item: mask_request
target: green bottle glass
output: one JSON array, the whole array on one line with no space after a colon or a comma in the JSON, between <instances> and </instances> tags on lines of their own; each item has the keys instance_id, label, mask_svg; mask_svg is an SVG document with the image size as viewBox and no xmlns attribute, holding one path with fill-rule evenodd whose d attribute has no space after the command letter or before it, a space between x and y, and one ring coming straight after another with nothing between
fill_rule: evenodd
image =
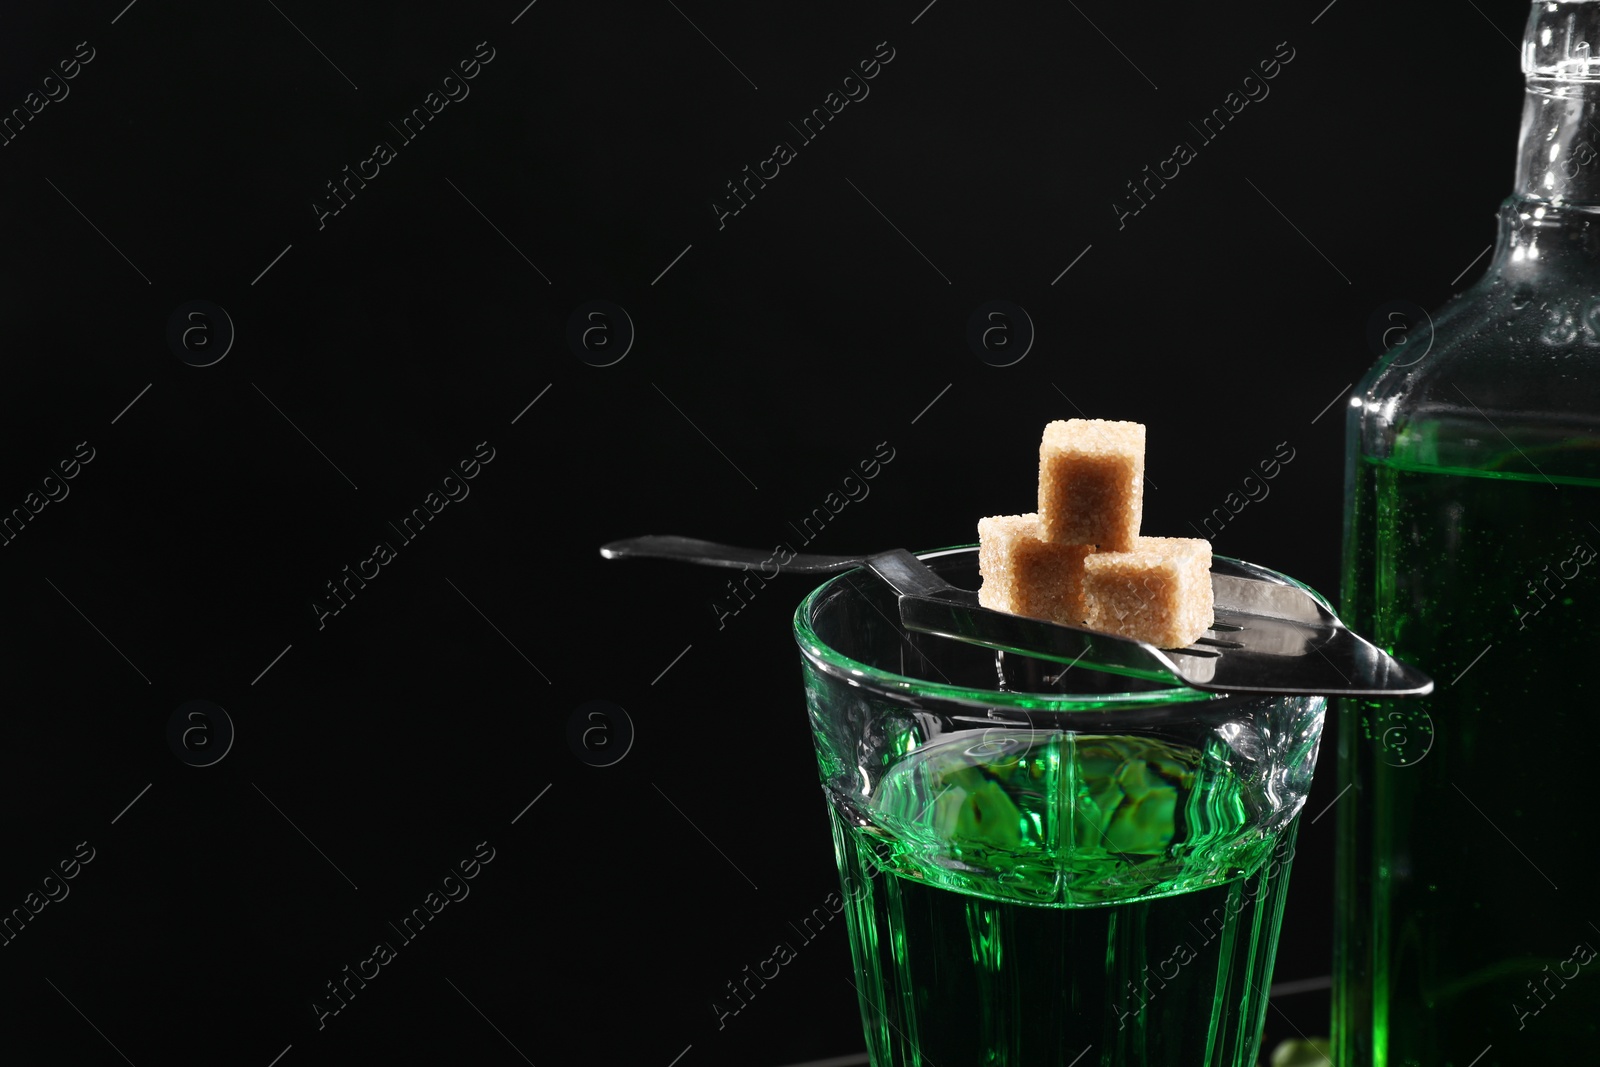
<instances>
[{"instance_id":1,"label":"green bottle glass","mask_svg":"<svg viewBox=\"0 0 1600 1067\"><path fill-rule=\"evenodd\" d=\"M1348 412L1342 615L1351 626L1436 678L1436 692L1418 701L1341 701L1337 735L1340 782L1333 1026L1339 1067L1478 1067L1582 1061L1600 1057L1599 855L1583 829L1594 811L1584 755L1590 733L1600 734L1600 264L1600 57L1600 2L1541 2L1533 4L1522 50L1526 90L1515 191L1501 206L1495 255L1484 277L1397 342L1359 384Z\"/></svg>"}]
</instances>

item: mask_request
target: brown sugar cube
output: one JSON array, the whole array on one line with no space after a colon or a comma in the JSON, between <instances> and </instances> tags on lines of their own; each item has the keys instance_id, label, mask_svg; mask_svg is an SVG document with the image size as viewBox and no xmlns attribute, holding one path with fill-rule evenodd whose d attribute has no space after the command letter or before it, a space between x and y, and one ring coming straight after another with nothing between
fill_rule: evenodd
<instances>
[{"instance_id":1,"label":"brown sugar cube","mask_svg":"<svg viewBox=\"0 0 1600 1067\"><path fill-rule=\"evenodd\" d=\"M1133 549L1142 517L1145 429L1143 423L1074 419L1049 423L1044 431L1040 452L1038 513L1045 540L1064 543L1097 545L1103 551L1125 551Z\"/></svg>"},{"instance_id":2,"label":"brown sugar cube","mask_svg":"<svg viewBox=\"0 0 1600 1067\"><path fill-rule=\"evenodd\" d=\"M1083 585L1087 628L1147 642L1163 649L1184 648L1194 643L1213 623L1213 592L1210 578L1211 546L1207 540L1189 538L1138 537L1133 551L1092 553L1085 559Z\"/></svg>"},{"instance_id":3,"label":"brown sugar cube","mask_svg":"<svg viewBox=\"0 0 1600 1067\"><path fill-rule=\"evenodd\" d=\"M979 603L987 608L1080 627L1085 617L1082 587L1084 561L1093 546L1052 543L1042 538L1036 513L1020 515L985 517L978 522L980 584Z\"/></svg>"}]
</instances>

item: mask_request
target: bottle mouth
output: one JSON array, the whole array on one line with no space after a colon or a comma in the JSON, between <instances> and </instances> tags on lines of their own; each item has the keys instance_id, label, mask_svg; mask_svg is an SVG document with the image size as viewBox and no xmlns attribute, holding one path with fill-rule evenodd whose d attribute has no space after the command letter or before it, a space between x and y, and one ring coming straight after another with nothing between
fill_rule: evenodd
<instances>
[{"instance_id":1,"label":"bottle mouth","mask_svg":"<svg viewBox=\"0 0 1600 1067\"><path fill-rule=\"evenodd\" d=\"M1583 83L1600 81L1600 3L1595 0L1539 0L1532 5L1522 44L1521 69L1528 81Z\"/></svg>"}]
</instances>

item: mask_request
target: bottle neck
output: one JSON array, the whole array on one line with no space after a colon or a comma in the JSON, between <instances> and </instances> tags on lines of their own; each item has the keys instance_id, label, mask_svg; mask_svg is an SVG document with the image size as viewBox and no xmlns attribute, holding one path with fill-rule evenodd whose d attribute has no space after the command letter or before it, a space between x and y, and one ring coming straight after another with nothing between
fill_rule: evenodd
<instances>
[{"instance_id":1,"label":"bottle neck","mask_svg":"<svg viewBox=\"0 0 1600 1067\"><path fill-rule=\"evenodd\" d=\"M1576 81L1529 76L1525 93L1518 160L1513 197L1536 206L1585 205L1600 208L1600 81Z\"/></svg>"},{"instance_id":2,"label":"bottle neck","mask_svg":"<svg viewBox=\"0 0 1600 1067\"><path fill-rule=\"evenodd\" d=\"M1512 195L1502 204L1496 254L1487 275L1505 280L1529 280L1552 271L1600 272L1600 82L1576 82L1529 76L1526 90L1516 174Z\"/></svg>"},{"instance_id":3,"label":"bottle neck","mask_svg":"<svg viewBox=\"0 0 1600 1067\"><path fill-rule=\"evenodd\" d=\"M1501 207L1499 243L1490 274L1519 279L1557 269L1600 271L1600 0L1533 2L1522 45L1522 67L1526 82L1516 175L1512 194Z\"/></svg>"}]
</instances>

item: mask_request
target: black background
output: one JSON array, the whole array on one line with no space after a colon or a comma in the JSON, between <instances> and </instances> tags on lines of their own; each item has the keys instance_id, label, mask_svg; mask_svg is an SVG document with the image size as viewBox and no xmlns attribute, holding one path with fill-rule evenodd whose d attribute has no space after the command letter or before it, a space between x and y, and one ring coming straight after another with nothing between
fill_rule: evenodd
<instances>
[{"instance_id":1,"label":"black background","mask_svg":"<svg viewBox=\"0 0 1600 1067\"><path fill-rule=\"evenodd\" d=\"M261 1064L397 1061L787 1065L862 1048L843 925L828 929L720 1031L710 1002L837 887L788 621L806 580L777 581L718 627L724 574L663 564L602 562L601 542L656 531L770 547L886 442L895 457L810 547L837 553L967 543L979 515L1032 510L1038 436L1046 421L1083 414L1149 425L1145 532L1185 536L1285 442L1296 458L1215 537L1215 546L1337 593L1344 397L1372 360L1370 317L1393 299L1433 307L1476 278L1514 162L1523 4L1240 3L1228 5L869 3L414 4L115 0L3 8L0 109L10 110L86 40L95 57L0 153L0 511L10 512L85 440L95 458L0 551L0 690L5 700L2 911L16 907L84 840L96 858L0 952L7 1062ZM1303 828L1276 979L1329 974L1333 816L1331 736ZM310 1005L485 840L495 860L323 1030ZM485 440L494 460L338 614L319 619L311 604ZM191 698L224 706L238 734L223 762L188 767L167 744L168 717ZM221 363L187 366L166 344L168 316L196 298L225 307L238 336ZM994 298L1025 307L1038 336L1020 363L991 367L967 347L968 316ZM567 345L568 315L594 298L624 306L638 333L626 359L596 368ZM589 767L567 739L570 716L591 699L625 707L637 735L620 763ZM812 144L789 130L882 43L894 57ZM1283 43L1294 58L1209 145L1189 129ZM391 129L481 43L495 56L411 144ZM713 199L782 139L798 157L719 229ZM1181 140L1199 155L1120 230L1112 204ZM1266 1040L1326 1032L1327 992L1275 997ZM383 140L398 156L320 228L313 203Z\"/></svg>"}]
</instances>

